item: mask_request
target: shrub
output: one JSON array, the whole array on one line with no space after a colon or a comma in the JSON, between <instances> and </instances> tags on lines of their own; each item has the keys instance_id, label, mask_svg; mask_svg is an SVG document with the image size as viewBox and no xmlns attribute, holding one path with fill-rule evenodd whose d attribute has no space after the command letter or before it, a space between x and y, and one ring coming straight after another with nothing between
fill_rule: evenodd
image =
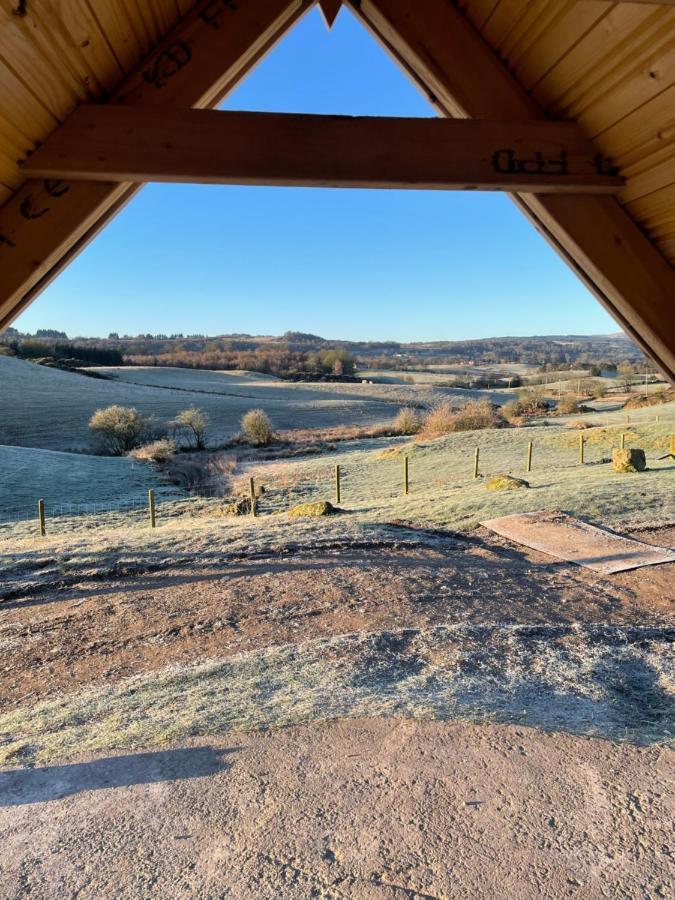
<instances>
[{"instance_id":1,"label":"shrub","mask_svg":"<svg viewBox=\"0 0 675 900\"><path fill-rule=\"evenodd\" d=\"M448 400L443 400L428 413L422 424L421 433L427 436L437 436L449 433L503 427L506 423L503 415L500 409L487 400L470 401L460 408L454 408Z\"/></svg>"},{"instance_id":2,"label":"shrub","mask_svg":"<svg viewBox=\"0 0 675 900\"><path fill-rule=\"evenodd\" d=\"M421 432L428 436L436 436L446 434L453 431L453 424L456 410L448 400L443 400L431 409L424 418L421 427Z\"/></svg>"},{"instance_id":3,"label":"shrub","mask_svg":"<svg viewBox=\"0 0 675 900\"><path fill-rule=\"evenodd\" d=\"M271 422L264 410L260 409L254 409L248 411L242 419L241 424L242 433L248 442L257 446L265 446L270 444L273 438L273 430Z\"/></svg>"},{"instance_id":4,"label":"shrub","mask_svg":"<svg viewBox=\"0 0 675 900\"><path fill-rule=\"evenodd\" d=\"M90 419L89 425L103 451L111 455L122 455L139 446L146 437L148 430L148 421L134 408L123 407L119 405L115 405L97 410Z\"/></svg>"},{"instance_id":5,"label":"shrub","mask_svg":"<svg viewBox=\"0 0 675 900\"><path fill-rule=\"evenodd\" d=\"M505 427L505 421L502 411L488 400L469 401L454 417L453 431L465 431Z\"/></svg>"},{"instance_id":6,"label":"shrub","mask_svg":"<svg viewBox=\"0 0 675 900\"><path fill-rule=\"evenodd\" d=\"M557 405L557 411L561 414L566 415L579 413L581 411L578 399L572 396L568 396L562 398Z\"/></svg>"},{"instance_id":7,"label":"shrub","mask_svg":"<svg viewBox=\"0 0 675 900\"><path fill-rule=\"evenodd\" d=\"M416 410L411 407L402 407L393 422L393 428L396 433L402 435L412 435L417 433L420 429L421 424L419 415Z\"/></svg>"},{"instance_id":8,"label":"shrub","mask_svg":"<svg viewBox=\"0 0 675 900\"><path fill-rule=\"evenodd\" d=\"M132 458L139 461L159 463L165 463L170 461L174 456L176 449L175 445L171 440L165 439L160 439L140 446L130 451L128 455Z\"/></svg>"},{"instance_id":9,"label":"shrub","mask_svg":"<svg viewBox=\"0 0 675 900\"><path fill-rule=\"evenodd\" d=\"M208 416L203 410L195 406L191 406L178 413L172 424L177 435L181 434L186 435L189 446L199 450L205 449L206 444L205 439Z\"/></svg>"}]
</instances>

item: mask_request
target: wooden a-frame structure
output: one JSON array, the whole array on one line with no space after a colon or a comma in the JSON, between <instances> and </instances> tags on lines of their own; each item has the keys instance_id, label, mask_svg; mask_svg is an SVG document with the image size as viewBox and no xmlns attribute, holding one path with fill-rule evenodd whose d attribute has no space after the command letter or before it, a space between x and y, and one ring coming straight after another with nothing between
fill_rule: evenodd
<instances>
[{"instance_id":1,"label":"wooden a-frame structure","mask_svg":"<svg viewBox=\"0 0 675 900\"><path fill-rule=\"evenodd\" d=\"M507 189L525 214L671 381L675 374L675 0L341 0L318 0L328 25L346 5L423 90L442 118L468 121L364 120L196 112L214 107L317 0L5 0L0 0L0 329L6 327L148 179L225 182ZM218 157L196 153L193 130L202 128Z\"/></svg>"}]
</instances>

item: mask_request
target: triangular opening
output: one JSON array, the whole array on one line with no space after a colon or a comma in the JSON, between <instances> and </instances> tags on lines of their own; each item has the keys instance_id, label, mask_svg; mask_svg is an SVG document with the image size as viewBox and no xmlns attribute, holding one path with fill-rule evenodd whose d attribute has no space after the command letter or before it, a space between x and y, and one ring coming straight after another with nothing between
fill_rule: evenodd
<instances>
[{"instance_id":1,"label":"triangular opening","mask_svg":"<svg viewBox=\"0 0 675 900\"><path fill-rule=\"evenodd\" d=\"M27 331L57 322L69 333L153 333L161 315L163 333L282 333L291 328L346 339L414 339L490 337L496 333L566 333L573 330L614 331L615 324L504 195L495 194L226 187L149 184L15 324ZM225 110L426 117L436 115L423 95L345 7L329 32L317 7L308 13L220 105ZM103 301L94 308L81 300L94 292ZM540 303L542 278L547 281L547 304Z\"/></svg>"},{"instance_id":2,"label":"triangular opening","mask_svg":"<svg viewBox=\"0 0 675 900\"><path fill-rule=\"evenodd\" d=\"M427 117L435 115L434 111L410 80L360 24L347 8L343 7L330 32L317 8L310 11L220 105L221 109L346 115Z\"/></svg>"}]
</instances>

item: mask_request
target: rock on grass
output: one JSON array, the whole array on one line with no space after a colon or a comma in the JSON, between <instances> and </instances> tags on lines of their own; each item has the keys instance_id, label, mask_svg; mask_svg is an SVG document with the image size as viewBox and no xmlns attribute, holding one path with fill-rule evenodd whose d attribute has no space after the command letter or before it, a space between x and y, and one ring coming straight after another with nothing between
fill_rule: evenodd
<instances>
[{"instance_id":1,"label":"rock on grass","mask_svg":"<svg viewBox=\"0 0 675 900\"><path fill-rule=\"evenodd\" d=\"M644 450L640 449L633 448L614 450L612 458L612 469L617 472L624 473L640 472L646 470L646 459Z\"/></svg>"},{"instance_id":2,"label":"rock on grass","mask_svg":"<svg viewBox=\"0 0 675 900\"><path fill-rule=\"evenodd\" d=\"M292 518L309 517L319 517L333 515L342 511L327 501L317 501L299 504L293 508L288 512L288 516Z\"/></svg>"},{"instance_id":3,"label":"rock on grass","mask_svg":"<svg viewBox=\"0 0 675 900\"><path fill-rule=\"evenodd\" d=\"M502 474L491 477L486 483L486 489L492 491L503 491L516 490L530 487L530 483L525 480L508 475Z\"/></svg>"}]
</instances>

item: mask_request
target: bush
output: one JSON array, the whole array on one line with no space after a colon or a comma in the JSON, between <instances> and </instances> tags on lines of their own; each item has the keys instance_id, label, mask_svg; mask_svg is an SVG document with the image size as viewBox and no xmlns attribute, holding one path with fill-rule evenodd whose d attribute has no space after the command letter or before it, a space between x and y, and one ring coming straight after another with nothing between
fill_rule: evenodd
<instances>
[{"instance_id":1,"label":"bush","mask_svg":"<svg viewBox=\"0 0 675 900\"><path fill-rule=\"evenodd\" d=\"M453 431L466 431L504 427L505 421L502 411L488 400L469 401L454 417Z\"/></svg>"},{"instance_id":2,"label":"bush","mask_svg":"<svg viewBox=\"0 0 675 900\"><path fill-rule=\"evenodd\" d=\"M431 409L423 419L421 427L421 431L424 435L431 436L436 436L446 434L454 431L453 426L456 410L448 400L443 400Z\"/></svg>"},{"instance_id":3,"label":"bush","mask_svg":"<svg viewBox=\"0 0 675 900\"><path fill-rule=\"evenodd\" d=\"M273 430L271 421L263 409L255 409L247 412L242 419L241 424L242 433L247 441L252 444L258 446L265 446L270 444L273 438Z\"/></svg>"},{"instance_id":4,"label":"bush","mask_svg":"<svg viewBox=\"0 0 675 900\"><path fill-rule=\"evenodd\" d=\"M132 458L138 461L160 463L165 463L170 461L174 456L176 449L175 444L171 441L167 439L160 439L143 445L130 451L128 455Z\"/></svg>"},{"instance_id":5,"label":"bush","mask_svg":"<svg viewBox=\"0 0 675 900\"><path fill-rule=\"evenodd\" d=\"M454 408L448 400L442 401L429 412L423 421L421 429L421 433L427 436L437 436L449 433L503 427L506 423L503 415L500 409L487 400L470 401L460 408Z\"/></svg>"},{"instance_id":6,"label":"bush","mask_svg":"<svg viewBox=\"0 0 675 900\"><path fill-rule=\"evenodd\" d=\"M396 433L402 435L412 435L417 433L420 429L420 417L416 410L411 407L402 407L393 422L393 428Z\"/></svg>"},{"instance_id":7,"label":"bush","mask_svg":"<svg viewBox=\"0 0 675 900\"><path fill-rule=\"evenodd\" d=\"M205 449L206 443L205 438L208 421L208 416L203 410L195 406L191 406L179 412L173 422L171 423L174 430L177 435L184 434L187 438L188 445L193 448L199 450Z\"/></svg>"},{"instance_id":8,"label":"bush","mask_svg":"<svg viewBox=\"0 0 675 900\"><path fill-rule=\"evenodd\" d=\"M139 446L147 436L149 421L140 414L137 409L114 405L109 407L96 410L89 421L89 428L94 434L102 450L106 453L112 455L122 455Z\"/></svg>"},{"instance_id":9,"label":"bush","mask_svg":"<svg viewBox=\"0 0 675 900\"><path fill-rule=\"evenodd\" d=\"M562 398L557 405L557 411L561 414L566 415L579 413L581 410L578 399L572 396L568 396Z\"/></svg>"}]
</instances>

